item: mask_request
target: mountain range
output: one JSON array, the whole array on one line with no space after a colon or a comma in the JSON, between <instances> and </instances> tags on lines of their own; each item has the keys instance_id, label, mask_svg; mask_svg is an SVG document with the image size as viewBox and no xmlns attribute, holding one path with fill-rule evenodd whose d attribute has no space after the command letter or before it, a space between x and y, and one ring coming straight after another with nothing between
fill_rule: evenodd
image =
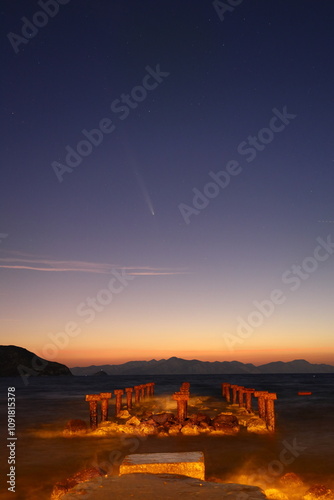
<instances>
[{"instance_id":1,"label":"mountain range","mask_svg":"<svg viewBox=\"0 0 334 500\"><path fill-rule=\"evenodd\" d=\"M250 363L245 364L238 361L218 361L212 362L196 360L187 360L175 357L167 359L144 361L132 361L117 365L107 365L79 367L74 367L70 369L73 375L80 376L91 375L95 375L101 370L109 375L146 375L201 374L251 374L284 373L334 373L334 366L325 364L312 364L305 360L301 359L288 362L277 361L257 366Z\"/></svg>"}]
</instances>

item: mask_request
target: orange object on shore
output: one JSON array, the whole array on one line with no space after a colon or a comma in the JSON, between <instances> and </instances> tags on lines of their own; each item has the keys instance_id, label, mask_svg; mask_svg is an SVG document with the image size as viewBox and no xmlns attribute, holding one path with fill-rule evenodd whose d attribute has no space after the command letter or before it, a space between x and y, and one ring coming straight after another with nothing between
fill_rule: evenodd
<instances>
[{"instance_id":1,"label":"orange object on shore","mask_svg":"<svg viewBox=\"0 0 334 500\"><path fill-rule=\"evenodd\" d=\"M298 395L302 396L303 395L312 395L312 392L298 392Z\"/></svg>"}]
</instances>

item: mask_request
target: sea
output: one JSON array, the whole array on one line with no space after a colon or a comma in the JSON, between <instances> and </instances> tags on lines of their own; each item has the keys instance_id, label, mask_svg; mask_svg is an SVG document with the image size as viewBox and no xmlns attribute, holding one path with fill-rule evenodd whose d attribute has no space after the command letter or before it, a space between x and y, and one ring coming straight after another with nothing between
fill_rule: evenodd
<instances>
[{"instance_id":1,"label":"sea","mask_svg":"<svg viewBox=\"0 0 334 500\"><path fill-rule=\"evenodd\" d=\"M280 490L284 476L292 472L298 475L303 483L302 488L291 488L291 493L285 493L290 500L301 500L303 492L312 485L319 484L334 489L334 374L269 374L229 375L216 375L101 376L45 377L29 377L27 385L19 378L0 378L1 457L0 480L0 499L39 500L49 499L54 484L65 479L84 468L96 466L106 469L115 458L120 461L122 457L130 453L189 451L203 451L205 456L206 478L220 482L240 482L259 486L266 490L275 489ZM87 436L71 438L65 437L62 432L69 419L81 419L89 423L88 405L85 401L85 394L105 392L155 381L155 394L163 409L175 412L175 403L170 396L186 381L190 383L191 395L201 398L204 405L213 406L224 411L225 406L221 394L221 383L225 382L276 393L278 398L275 402L277 429L274 434L262 435L253 434L243 431L236 436L173 436L161 438L154 436L129 440L121 437ZM15 387L16 412L15 417L15 492L8 491L9 455L10 450L7 427L7 389ZM299 396L297 392L312 392L310 396Z\"/></svg>"}]
</instances>

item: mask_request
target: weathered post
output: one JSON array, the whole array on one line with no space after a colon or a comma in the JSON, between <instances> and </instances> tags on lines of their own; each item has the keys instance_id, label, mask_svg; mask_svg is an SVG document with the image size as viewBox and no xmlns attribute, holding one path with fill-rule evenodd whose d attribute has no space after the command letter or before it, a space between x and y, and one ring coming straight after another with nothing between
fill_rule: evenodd
<instances>
[{"instance_id":1,"label":"weathered post","mask_svg":"<svg viewBox=\"0 0 334 500\"><path fill-rule=\"evenodd\" d=\"M111 392L109 393L100 393L101 407L101 421L107 421L108 419L108 409L109 399L113 398L112 397L112 393Z\"/></svg>"},{"instance_id":2,"label":"weathered post","mask_svg":"<svg viewBox=\"0 0 334 500\"><path fill-rule=\"evenodd\" d=\"M187 403L189 399L189 393L185 392L177 392L172 395L173 399L177 401L177 418L179 422L179 423L183 423L187 417Z\"/></svg>"},{"instance_id":3,"label":"weathered post","mask_svg":"<svg viewBox=\"0 0 334 500\"><path fill-rule=\"evenodd\" d=\"M114 393L116 398L115 409L115 413L116 417L121 410L122 404L122 396L124 393L124 391L122 390L114 390Z\"/></svg>"},{"instance_id":4,"label":"weathered post","mask_svg":"<svg viewBox=\"0 0 334 500\"><path fill-rule=\"evenodd\" d=\"M100 401L100 395L98 394L92 394L90 395L86 395L85 399L88 403L89 401L90 417L90 426L92 430L96 429L98 425L98 415L97 411L98 401Z\"/></svg>"},{"instance_id":5,"label":"weathered post","mask_svg":"<svg viewBox=\"0 0 334 500\"><path fill-rule=\"evenodd\" d=\"M127 400L127 408L128 410L132 409L132 396L133 388L125 388Z\"/></svg>"},{"instance_id":6,"label":"weathered post","mask_svg":"<svg viewBox=\"0 0 334 500\"><path fill-rule=\"evenodd\" d=\"M232 404L236 404L237 400L237 391L239 386L237 385L231 385L232 391Z\"/></svg>"},{"instance_id":7,"label":"weathered post","mask_svg":"<svg viewBox=\"0 0 334 500\"><path fill-rule=\"evenodd\" d=\"M153 396L154 395L155 383L151 383L151 396Z\"/></svg>"},{"instance_id":8,"label":"weathered post","mask_svg":"<svg viewBox=\"0 0 334 500\"><path fill-rule=\"evenodd\" d=\"M238 392L238 401L239 407L243 407L244 405L244 387L239 386L237 390Z\"/></svg>"},{"instance_id":9,"label":"weathered post","mask_svg":"<svg viewBox=\"0 0 334 500\"><path fill-rule=\"evenodd\" d=\"M148 398L150 394L150 390L149 383L145 383L147 384L144 384L144 390L146 400Z\"/></svg>"},{"instance_id":10,"label":"weathered post","mask_svg":"<svg viewBox=\"0 0 334 500\"><path fill-rule=\"evenodd\" d=\"M150 398L153 394L153 387L154 383L148 383L150 384L146 384L148 385L149 394Z\"/></svg>"},{"instance_id":11,"label":"weathered post","mask_svg":"<svg viewBox=\"0 0 334 500\"><path fill-rule=\"evenodd\" d=\"M141 395L141 399L144 399L145 397L145 385L141 384L140 387Z\"/></svg>"},{"instance_id":12,"label":"weathered post","mask_svg":"<svg viewBox=\"0 0 334 500\"><path fill-rule=\"evenodd\" d=\"M258 398L258 409L259 417L263 419L266 419L266 413L265 404L264 395L268 393L268 391L255 391L254 394L254 396Z\"/></svg>"},{"instance_id":13,"label":"weathered post","mask_svg":"<svg viewBox=\"0 0 334 500\"><path fill-rule=\"evenodd\" d=\"M182 392L189 393L190 387L190 383L186 382L183 382L180 388L180 392Z\"/></svg>"},{"instance_id":14,"label":"weathered post","mask_svg":"<svg viewBox=\"0 0 334 500\"><path fill-rule=\"evenodd\" d=\"M229 402L230 402L231 398L230 397L230 390L231 384L227 383L222 383L222 396L225 397L226 401Z\"/></svg>"},{"instance_id":15,"label":"weathered post","mask_svg":"<svg viewBox=\"0 0 334 500\"><path fill-rule=\"evenodd\" d=\"M135 386L134 385L135 395L135 402L137 405L140 401L141 387L140 385L139 385Z\"/></svg>"},{"instance_id":16,"label":"weathered post","mask_svg":"<svg viewBox=\"0 0 334 500\"><path fill-rule=\"evenodd\" d=\"M265 405L265 415L267 427L270 432L274 432L275 430L275 417L274 402L277 398L277 394L275 393L268 393L264 395Z\"/></svg>"},{"instance_id":17,"label":"weathered post","mask_svg":"<svg viewBox=\"0 0 334 500\"><path fill-rule=\"evenodd\" d=\"M251 413L252 411L252 394L254 394L255 390L255 389L246 388L245 387L244 392L246 395L246 407L247 411Z\"/></svg>"}]
</instances>

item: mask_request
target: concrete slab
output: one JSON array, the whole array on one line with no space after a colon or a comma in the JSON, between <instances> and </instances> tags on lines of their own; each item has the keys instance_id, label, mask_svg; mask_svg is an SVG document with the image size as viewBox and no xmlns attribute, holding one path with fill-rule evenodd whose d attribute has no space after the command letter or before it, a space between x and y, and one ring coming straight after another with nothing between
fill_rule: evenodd
<instances>
[{"instance_id":1,"label":"concrete slab","mask_svg":"<svg viewBox=\"0 0 334 500\"><path fill-rule=\"evenodd\" d=\"M120 466L120 475L136 473L163 474L176 474L203 480L205 479L205 473L204 454L201 452L178 452L174 453L155 453L135 454L127 455Z\"/></svg>"}]
</instances>

